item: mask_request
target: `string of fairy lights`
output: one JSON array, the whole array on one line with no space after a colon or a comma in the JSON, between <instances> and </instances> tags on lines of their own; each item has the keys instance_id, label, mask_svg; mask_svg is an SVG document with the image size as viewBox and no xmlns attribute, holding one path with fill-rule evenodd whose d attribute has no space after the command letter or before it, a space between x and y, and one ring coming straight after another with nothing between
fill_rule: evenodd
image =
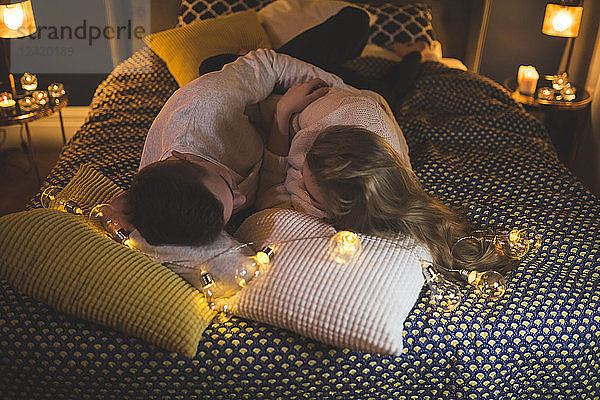
<instances>
[{"instance_id":1,"label":"string of fairy lights","mask_svg":"<svg viewBox=\"0 0 600 400\"><path fill-rule=\"evenodd\" d=\"M502 274L493 270L482 271L462 269L450 269L427 260L421 260L422 272L429 289L430 303L442 312L452 312L462 303L462 291L456 283L446 278L443 273L454 273L462 281L473 287L478 298L487 301L500 300L506 291L506 280ZM250 284L269 269L276 254L282 244L302 240L329 238L327 253L330 259L338 264L347 264L361 252L362 246L360 237L356 233L348 231L340 231L332 235L320 235L281 240L264 246L261 250L250 256L238 256L234 279L240 290ZM463 245L475 245L483 251L484 246L492 245L496 250L510 259L517 261L536 252L541 244L541 236L530 227L502 232L493 233L486 231L476 230L456 241L451 250L453 255L458 259L456 250ZM162 265L191 268L199 273L200 288L210 308L216 312L220 323L231 317L231 306L227 299L219 295L218 284L210 272L210 265L215 259L245 247L250 247L255 243L244 243L225 250L207 260L182 260L166 262ZM114 220L109 217L110 204L103 203L93 207L87 217L89 221L99 222L107 236L119 243L135 250L135 243L129 238L129 233ZM43 191L40 199L43 207L83 216L83 208L79 206L75 200L61 198L62 187L50 186ZM192 261L192 267L180 263ZM376 240L365 235L362 240Z\"/></svg>"}]
</instances>

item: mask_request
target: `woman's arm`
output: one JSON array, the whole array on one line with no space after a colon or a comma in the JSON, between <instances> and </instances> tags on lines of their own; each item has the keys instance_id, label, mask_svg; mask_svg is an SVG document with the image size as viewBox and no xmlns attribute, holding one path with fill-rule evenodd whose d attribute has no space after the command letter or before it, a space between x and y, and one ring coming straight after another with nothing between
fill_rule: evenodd
<instances>
[{"instance_id":1,"label":"woman's arm","mask_svg":"<svg viewBox=\"0 0 600 400\"><path fill-rule=\"evenodd\" d=\"M328 87L326 83L319 79L313 79L307 82L299 83L288 90L278 101L273 119L269 138L263 156L263 162L259 187L257 195L257 209L280 207L285 208L291 206L290 198L284 186L287 169L287 157L290 142L289 133L289 126L292 115L302 111L306 106L327 93Z\"/></svg>"},{"instance_id":2,"label":"woman's arm","mask_svg":"<svg viewBox=\"0 0 600 400\"><path fill-rule=\"evenodd\" d=\"M318 78L305 82L297 84L288 90L281 98L277 104L275 114L273 118L269 139L267 143L267 148L272 152L280 156L286 156L289 151L289 125L292 115L300 112L313 101L326 94L328 90L328 86L326 82Z\"/></svg>"}]
</instances>

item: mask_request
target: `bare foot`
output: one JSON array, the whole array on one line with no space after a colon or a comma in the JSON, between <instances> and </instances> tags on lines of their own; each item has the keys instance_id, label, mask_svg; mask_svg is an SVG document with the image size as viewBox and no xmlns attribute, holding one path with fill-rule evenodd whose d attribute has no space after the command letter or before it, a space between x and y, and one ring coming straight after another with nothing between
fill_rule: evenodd
<instances>
[{"instance_id":1,"label":"bare foot","mask_svg":"<svg viewBox=\"0 0 600 400\"><path fill-rule=\"evenodd\" d=\"M423 53L430 48L427 42L422 40L418 40L412 44L406 44L398 42L395 43L389 48L394 52L400 56L403 57L411 52L417 51Z\"/></svg>"}]
</instances>

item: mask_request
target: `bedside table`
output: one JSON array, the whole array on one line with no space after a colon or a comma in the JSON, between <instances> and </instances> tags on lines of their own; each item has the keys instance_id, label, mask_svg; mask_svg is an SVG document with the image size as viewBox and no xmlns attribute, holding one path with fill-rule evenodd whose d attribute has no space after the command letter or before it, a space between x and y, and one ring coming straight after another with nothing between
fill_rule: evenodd
<instances>
[{"instance_id":1,"label":"bedside table","mask_svg":"<svg viewBox=\"0 0 600 400\"><path fill-rule=\"evenodd\" d=\"M545 126L549 133L552 141L557 150L559 157L568 167L572 168L576 159L585 126L590 114L591 94L584 87L576 85L576 98L571 101L565 101L545 100L530 96L523 95L517 91L518 84L515 77L505 79L503 86L510 91L513 99L523 105L526 110L540 121ZM551 86L550 82L547 86Z\"/></svg>"},{"instance_id":2,"label":"bedside table","mask_svg":"<svg viewBox=\"0 0 600 400\"><path fill-rule=\"evenodd\" d=\"M45 104L31 104L29 108L24 111L19 104L19 100L30 95L30 93L18 93L15 106L8 109L0 109L0 126L22 125L25 129L27 143L24 143L21 136L22 146L28 157L31 167L34 171L38 184L41 184L41 180L33 146L32 145L31 135L28 123L51 115L58 112L63 143L64 146L66 139L64 125L61 111L68 103L68 98L66 93L59 97L52 97L48 96Z\"/></svg>"}]
</instances>

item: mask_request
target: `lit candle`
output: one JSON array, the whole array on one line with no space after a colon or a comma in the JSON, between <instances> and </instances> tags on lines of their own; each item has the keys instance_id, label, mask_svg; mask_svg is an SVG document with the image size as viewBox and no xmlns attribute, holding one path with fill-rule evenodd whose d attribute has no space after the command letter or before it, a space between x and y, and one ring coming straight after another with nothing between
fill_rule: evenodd
<instances>
[{"instance_id":1,"label":"lit candle","mask_svg":"<svg viewBox=\"0 0 600 400\"><path fill-rule=\"evenodd\" d=\"M527 66L521 65L518 71L518 90L521 94L529 96L533 95L535 92L539 75L535 67L531 66Z\"/></svg>"},{"instance_id":2,"label":"lit candle","mask_svg":"<svg viewBox=\"0 0 600 400\"><path fill-rule=\"evenodd\" d=\"M21 85L24 90L31 91L35 90L37 87L37 79L36 75L31 74L27 73L24 73L20 80L21 84Z\"/></svg>"},{"instance_id":3,"label":"lit candle","mask_svg":"<svg viewBox=\"0 0 600 400\"><path fill-rule=\"evenodd\" d=\"M45 105L48 101L48 95L45 91L37 90L33 92L32 91L32 96L35 102L40 105Z\"/></svg>"},{"instance_id":4,"label":"lit candle","mask_svg":"<svg viewBox=\"0 0 600 400\"><path fill-rule=\"evenodd\" d=\"M567 78L567 73L563 73L559 75L553 75L549 77L552 82L553 89L560 91L567 85L569 84Z\"/></svg>"},{"instance_id":5,"label":"lit candle","mask_svg":"<svg viewBox=\"0 0 600 400\"><path fill-rule=\"evenodd\" d=\"M15 108L16 101L12 98L12 94L7 92L4 92L0 93L0 107L2 111L3 115L5 115L10 114Z\"/></svg>"},{"instance_id":6,"label":"lit candle","mask_svg":"<svg viewBox=\"0 0 600 400\"><path fill-rule=\"evenodd\" d=\"M48 92L51 97L56 98L63 96L66 92L65 93L64 87L62 83L52 83L52 84L48 86Z\"/></svg>"},{"instance_id":7,"label":"lit candle","mask_svg":"<svg viewBox=\"0 0 600 400\"><path fill-rule=\"evenodd\" d=\"M564 100L569 101L573 101L576 97L576 91L575 87L568 83L567 83L563 89L561 91L562 96Z\"/></svg>"},{"instance_id":8,"label":"lit candle","mask_svg":"<svg viewBox=\"0 0 600 400\"><path fill-rule=\"evenodd\" d=\"M548 100L553 100L554 98L554 91L552 88L548 87L544 87L539 90L538 95L537 95L539 99Z\"/></svg>"},{"instance_id":9,"label":"lit candle","mask_svg":"<svg viewBox=\"0 0 600 400\"><path fill-rule=\"evenodd\" d=\"M26 112L33 110L36 106L34 100L31 96L27 96L20 99L19 100L19 106L21 110L21 111Z\"/></svg>"}]
</instances>

